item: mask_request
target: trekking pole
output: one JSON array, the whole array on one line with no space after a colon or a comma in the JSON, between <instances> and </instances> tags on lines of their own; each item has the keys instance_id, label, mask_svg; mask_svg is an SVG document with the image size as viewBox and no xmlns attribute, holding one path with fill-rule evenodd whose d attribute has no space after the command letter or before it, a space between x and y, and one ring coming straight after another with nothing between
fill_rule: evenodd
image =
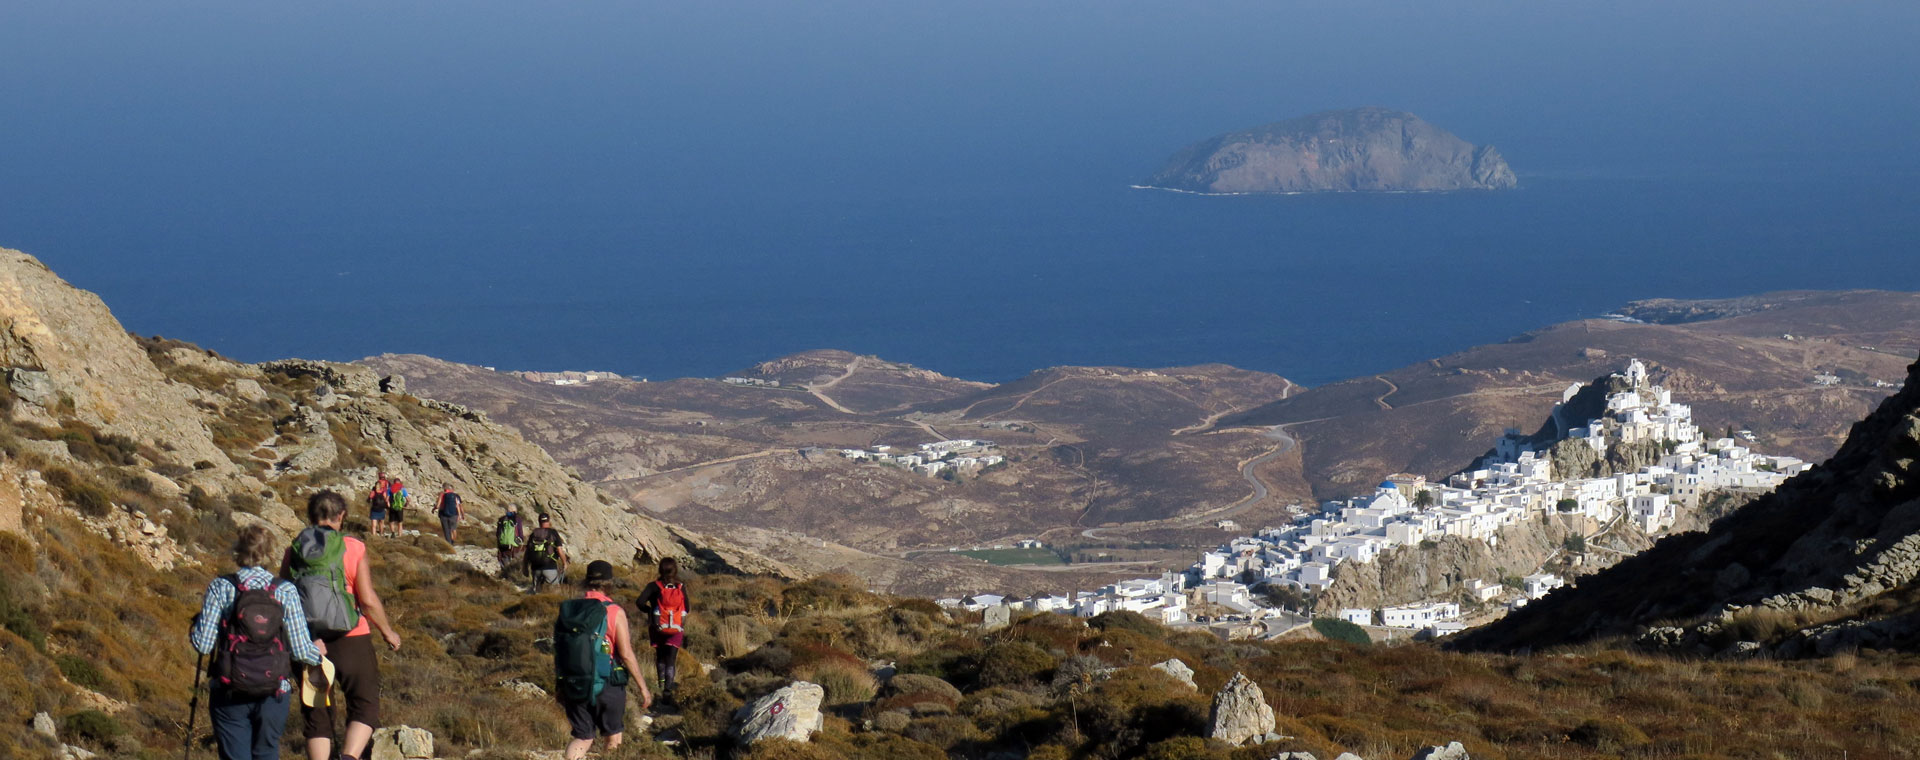
<instances>
[{"instance_id":1,"label":"trekking pole","mask_svg":"<svg viewBox=\"0 0 1920 760\"><path fill-rule=\"evenodd\" d=\"M194 687L190 703L189 720L183 746L183 760L190 760L191 750L194 734L195 720L197 716L200 693L201 679L205 672L205 662L206 654L201 654L196 662Z\"/></svg>"}]
</instances>

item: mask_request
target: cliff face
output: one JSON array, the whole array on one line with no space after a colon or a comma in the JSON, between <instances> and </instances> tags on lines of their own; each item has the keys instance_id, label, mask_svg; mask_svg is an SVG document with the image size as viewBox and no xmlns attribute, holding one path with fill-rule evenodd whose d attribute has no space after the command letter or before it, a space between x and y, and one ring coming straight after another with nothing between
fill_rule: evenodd
<instances>
[{"instance_id":1,"label":"cliff face","mask_svg":"<svg viewBox=\"0 0 1920 760\"><path fill-rule=\"evenodd\" d=\"M1496 581L1505 577L1529 574L1548 560L1569 536L1583 535L1596 527L1585 516L1555 515L1547 520L1524 522L1499 530L1497 546L1482 541L1448 537L1418 545L1396 547L1369 563L1343 562L1318 603L1323 614L1343 608L1376 608L1431 599L1451 600L1466 591L1465 582L1476 579Z\"/></svg>"},{"instance_id":2,"label":"cliff face","mask_svg":"<svg viewBox=\"0 0 1920 760\"><path fill-rule=\"evenodd\" d=\"M1470 649L1511 650L1631 636L1648 646L1712 653L1771 651L1785 655L1824 653L1855 647L1911 646L1920 641L1920 517L1920 363L1913 364L1903 390L1854 427L1846 442L1830 460L1714 523L1709 530L1670 536L1642 553L1461 638L1455 645Z\"/></svg>"},{"instance_id":3,"label":"cliff face","mask_svg":"<svg viewBox=\"0 0 1920 760\"><path fill-rule=\"evenodd\" d=\"M1371 107L1325 112L1214 137L1181 150L1145 184L1152 187L1206 193L1395 192L1516 188L1518 178L1493 146L1475 146L1408 113Z\"/></svg>"},{"instance_id":4,"label":"cliff face","mask_svg":"<svg viewBox=\"0 0 1920 760\"><path fill-rule=\"evenodd\" d=\"M466 531L482 530L510 504L553 513L576 558L629 563L676 555L714 568L792 576L783 565L633 512L579 479L515 432L465 408L407 395L403 382L358 365L292 360L249 366L177 341L135 338L125 331L97 296L72 287L27 254L0 248L0 364L5 374L5 449L20 466L45 473L88 516L90 528L108 529L140 508L167 514L216 510L238 521L262 521L285 533L300 527L306 495L325 488L348 494L353 516L365 518L361 495L381 470L401 477L415 496L409 517L419 529L440 486L450 486L463 496L471 519ZM18 524L10 508L0 515L0 529ZM166 537L163 529L141 534L138 515L130 535ZM0 503L15 501L0 488Z\"/></svg>"}]
</instances>

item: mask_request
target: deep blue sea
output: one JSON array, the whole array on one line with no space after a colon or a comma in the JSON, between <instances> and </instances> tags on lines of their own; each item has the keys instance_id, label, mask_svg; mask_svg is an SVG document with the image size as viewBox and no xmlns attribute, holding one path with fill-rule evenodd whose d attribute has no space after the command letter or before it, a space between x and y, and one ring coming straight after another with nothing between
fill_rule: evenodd
<instances>
[{"instance_id":1,"label":"deep blue sea","mask_svg":"<svg viewBox=\"0 0 1920 760\"><path fill-rule=\"evenodd\" d=\"M395 3L23 2L0 4L0 245L26 250L105 298L132 331L187 339L245 360L415 352L503 368L611 370L651 378L718 375L797 350L839 347L991 382L1060 364L1162 366L1220 361L1316 384L1394 367L1650 297L1721 297L1787 288L1920 288L1919 3L1527 3L1041 2ZM1514 193L1206 198L1130 188L1180 146L1216 133L1353 104L1400 107L1508 156L1524 186Z\"/></svg>"}]
</instances>

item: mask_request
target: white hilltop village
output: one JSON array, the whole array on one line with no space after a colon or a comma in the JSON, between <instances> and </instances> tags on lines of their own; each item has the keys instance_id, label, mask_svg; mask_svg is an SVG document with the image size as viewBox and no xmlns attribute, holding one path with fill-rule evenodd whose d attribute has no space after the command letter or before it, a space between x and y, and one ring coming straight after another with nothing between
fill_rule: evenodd
<instances>
[{"instance_id":1,"label":"white hilltop village","mask_svg":"<svg viewBox=\"0 0 1920 760\"><path fill-rule=\"evenodd\" d=\"M1006 619L1012 611L1060 612L1085 617L1118 610L1132 611L1172 626L1206 627L1227 638L1275 637L1311 621L1302 616L1263 604L1252 588L1265 584L1314 591L1328 587L1339 564L1370 562L1389 549L1447 536L1498 544L1500 529L1553 513L1583 515L1608 528L1623 521L1652 536L1673 527L1681 509L1697 508L1706 494L1718 491L1766 492L1812 466L1796 458L1760 455L1733 438L1706 439L1693 420L1691 406L1674 402L1669 390L1650 382L1646 366L1637 359L1611 377L1625 388L1608 395L1604 417L1577 422L1563 419L1582 384L1572 384L1552 412L1558 440L1581 440L1603 456L1612 443L1655 443L1663 453L1657 463L1634 472L1585 479L1555 480L1549 456L1517 430L1509 430L1485 461L1438 484L1409 474L1391 477L1366 496L1324 503L1318 516L1232 540L1208 552L1184 572L1118 582L1093 591L1064 593L1021 600L990 594L939 600L945 606L987 612L989 623ZM1464 629L1456 601L1430 600L1379 609L1342 609L1334 616L1354 623L1444 635ZM1496 578L1469 580L1466 592L1479 602L1517 608L1565 584L1559 576L1535 572L1512 589Z\"/></svg>"}]
</instances>

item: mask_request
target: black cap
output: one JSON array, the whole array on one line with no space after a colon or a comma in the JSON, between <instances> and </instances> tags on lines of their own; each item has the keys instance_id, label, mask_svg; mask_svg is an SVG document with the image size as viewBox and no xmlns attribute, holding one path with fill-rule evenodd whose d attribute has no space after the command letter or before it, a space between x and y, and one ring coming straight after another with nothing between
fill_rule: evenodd
<instances>
[{"instance_id":1,"label":"black cap","mask_svg":"<svg viewBox=\"0 0 1920 760\"><path fill-rule=\"evenodd\" d=\"M588 565L585 578L586 582L607 581L612 580L614 575L614 568L609 562L602 560L595 560Z\"/></svg>"},{"instance_id":2,"label":"black cap","mask_svg":"<svg viewBox=\"0 0 1920 760\"><path fill-rule=\"evenodd\" d=\"M550 517L548 513L542 512L538 514L538 522L546 522L550 521Z\"/></svg>"}]
</instances>

